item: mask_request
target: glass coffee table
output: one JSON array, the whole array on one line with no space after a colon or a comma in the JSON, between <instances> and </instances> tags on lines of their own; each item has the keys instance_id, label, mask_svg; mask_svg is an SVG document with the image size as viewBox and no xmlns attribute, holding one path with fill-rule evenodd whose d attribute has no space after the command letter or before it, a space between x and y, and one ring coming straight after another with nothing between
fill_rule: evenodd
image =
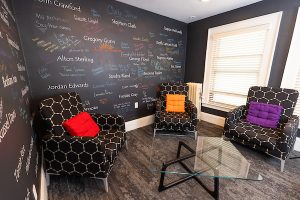
<instances>
[{"instance_id":1,"label":"glass coffee table","mask_svg":"<svg viewBox=\"0 0 300 200\"><path fill-rule=\"evenodd\" d=\"M216 199L219 199L219 179L238 179L258 181L262 180L262 176L254 170L252 169L250 164L244 157L235 147L230 141L219 137L210 137L198 136L196 140L187 136L157 135L153 139L150 160L150 170L153 172L160 173L159 192L163 191L182 183L188 180L193 179L197 182L212 196ZM211 177L214 181L214 190L209 190L208 187L203 184L200 179L202 177ZM180 175L180 178L165 185L165 178L166 174L173 174Z\"/></svg>"}]
</instances>

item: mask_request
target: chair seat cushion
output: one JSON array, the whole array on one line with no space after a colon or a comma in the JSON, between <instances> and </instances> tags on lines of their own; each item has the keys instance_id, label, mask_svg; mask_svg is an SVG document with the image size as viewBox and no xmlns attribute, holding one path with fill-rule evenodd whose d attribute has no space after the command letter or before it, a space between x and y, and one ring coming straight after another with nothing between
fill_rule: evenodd
<instances>
[{"instance_id":1,"label":"chair seat cushion","mask_svg":"<svg viewBox=\"0 0 300 200\"><path fill-rule=\"evenodd\" d=\"M171 112L162 111L160 117L160 124L161 124L163 128L173 130L188 130L191 128L192 124L189 114L186 112L183 113Z\"/></svg>"},{"instance_id":2,"label":"chair seat cushion","mask_svg":"<svg viewBox=\"0 0 300 200\"><path fill-rule=\"evenodd\" d=\"M240 119L237 123L231 125L229 129L229 133L234 136L246 141L251 142L260 146L271 149L274 149L276 145L277 140L279 139L279 135L282 134L280 130L280 129L265 128L248 122L244 119Z\"/></svg>"},{"instance_id":3,"label":"chair seat cushion","mask_svg":"<svg viewBox=\"0 0 300 200\"><path fill-rule=\"evenodd\" d=\"M91 116L86 112L82 112L77 115L73 117L68 120L64 121L62 125L68 132L71 136L91 137L95 137L99 132L100 130L99 126L95 123Z\"/></svg>"}]
</instances>

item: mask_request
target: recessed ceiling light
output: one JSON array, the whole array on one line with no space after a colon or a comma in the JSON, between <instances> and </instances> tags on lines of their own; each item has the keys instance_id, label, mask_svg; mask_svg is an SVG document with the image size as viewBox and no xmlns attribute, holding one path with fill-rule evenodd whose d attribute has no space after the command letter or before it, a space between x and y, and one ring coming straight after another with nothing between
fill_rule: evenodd
<instances>
[{"instance_id":1,"label":"recessed ceiling light","mask_svg":"<svg viewBox=\"0 0 300 200\"><path fill-rule=\"evenodd\" d=\"M209 2L211 0L200 0L203 2Z\"/></svg>"},{"instance_id":2,"label":"recessed ceiling light","mask_svg":"<svg viewBox=\"0 0 300 200\"><path fill-rule=\"evenodd\" d=\"M190 19L193 19L197 16L189 16Z\"/></svg>"}]
</instances>

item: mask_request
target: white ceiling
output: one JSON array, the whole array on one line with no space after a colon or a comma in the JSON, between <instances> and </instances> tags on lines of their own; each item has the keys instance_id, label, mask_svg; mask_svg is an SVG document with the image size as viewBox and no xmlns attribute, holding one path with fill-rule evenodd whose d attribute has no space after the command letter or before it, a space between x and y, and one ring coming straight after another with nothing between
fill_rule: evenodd
<instances>
[{"instance_id":1,"label":"white ceiling","mask_svg":"<svg viewBox=\"0 0 300 200\"><path fill-rule=\"evenodd\" d=\"M215 15L228 11L241 7L255 3L262 0L211 0L208 2L203 2L200 0L116 0L136 7L146 10L165 16L187 23L195 21ZM194 18L189 17L194 15Z\"/></svg>"}]
</instances>

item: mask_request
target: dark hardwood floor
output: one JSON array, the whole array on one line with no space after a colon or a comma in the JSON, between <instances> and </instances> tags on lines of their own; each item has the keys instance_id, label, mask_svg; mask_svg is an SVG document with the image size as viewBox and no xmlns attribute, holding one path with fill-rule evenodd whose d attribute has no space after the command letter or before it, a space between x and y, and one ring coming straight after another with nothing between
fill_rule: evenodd
<instances>
[{"instance_id":1,"label":"dark hardwood floor","mask_svg":"<svg viewBox=\"0 0 300 200\"><path fill-rule=\"evenodd\" d=\"M109 192L105 193L103 184L101 180L79 177L57 176L51 176L51 183L48 189L48 195L50 200L130 200L155 199L169 200L194 199L213 199L196 181L190 180L173 188L162 192L158 192L158 188L159 174L150 172L148 167L153 131L152 126L147 126L136 130L128 132L128 139L129 149L121 152L116 162L108 179L109 185ZM220 181L220 199L233 200L233 199L254 200L300 200L300 159L287 160L284 173L280 173L280 161L264 154L249 149L238 144L234 144L238 149L249 161L252 167L260 173L263 177L263 181L253 181L222 179ZM199 135L214 136L222 136L222 128L205 122L200 122L198 129ZM203 182L207 185L213 186L212 180L208 178L202 178Z\"/></svg>"}]
</instances>

